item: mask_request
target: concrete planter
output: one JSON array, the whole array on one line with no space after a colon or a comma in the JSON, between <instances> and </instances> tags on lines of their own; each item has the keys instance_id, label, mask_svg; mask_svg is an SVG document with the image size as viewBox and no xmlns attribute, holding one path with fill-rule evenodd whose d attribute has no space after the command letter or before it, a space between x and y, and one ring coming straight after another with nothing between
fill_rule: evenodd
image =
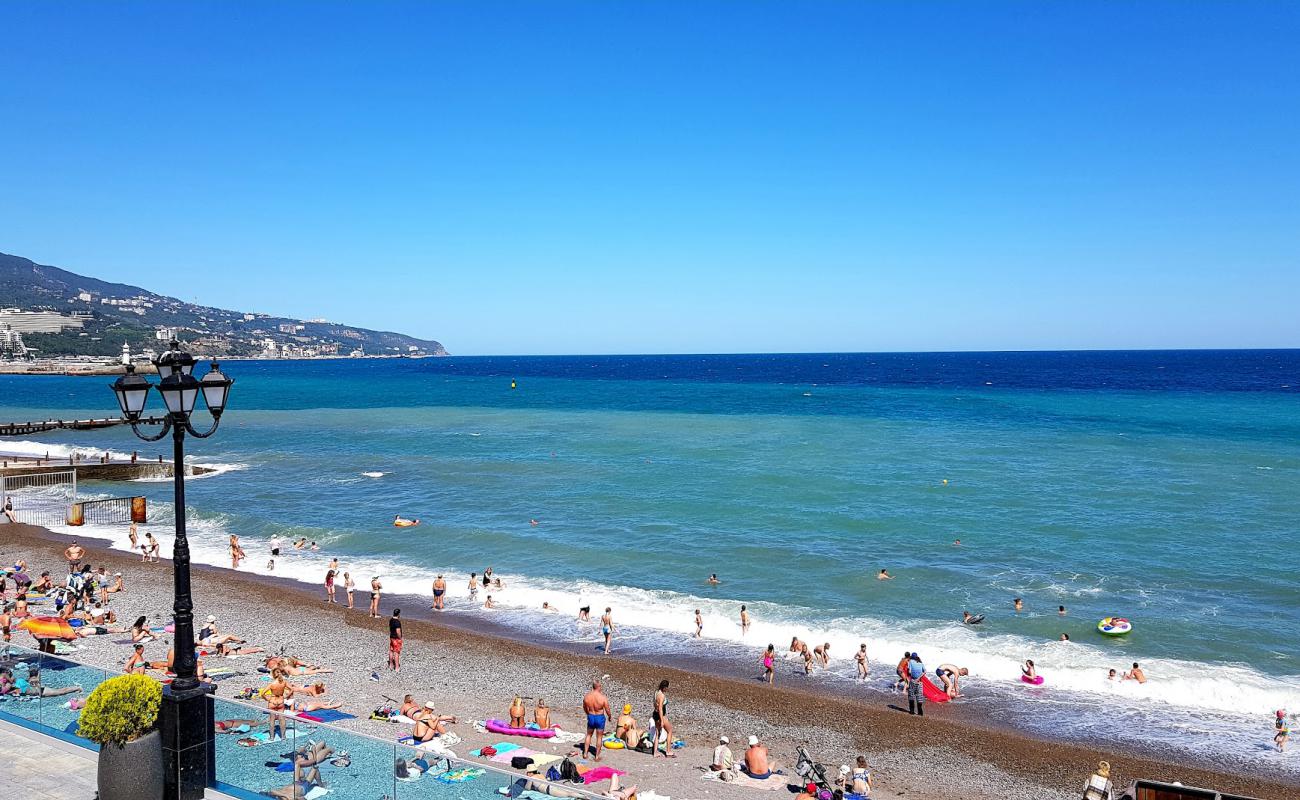
<instances>
[{"instance_id":1,"label":"concrete planter","mask_svg":"<svg viewBox=\"0 0 1300 800\"><path fill-rule=\"evenodd\" d=\"M160 733L156 730L121 747L110 744L102 746L99 753L97 778L99 800L156 800L163 795L163 763Z\"/></svg>"}]
</instances>

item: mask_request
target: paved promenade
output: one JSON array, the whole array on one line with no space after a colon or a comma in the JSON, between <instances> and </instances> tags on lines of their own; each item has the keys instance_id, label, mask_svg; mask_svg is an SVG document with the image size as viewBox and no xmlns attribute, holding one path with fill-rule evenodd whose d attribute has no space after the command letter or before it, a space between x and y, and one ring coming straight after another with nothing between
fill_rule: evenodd
<instances>
[{"instance_id":1,"label":"paved promenade","mask_svg":"<svg viewBox=\"0 0 1300 800\"><path fill-rule=\"evenodd\" d=\"M39 743L15 733L11 729L0 727L0 784L6 797L21 798L51 798L55 800L93 800L96 795L96 762L93 756L77 755L53 746Z\"/></svg>"}]
</instances>

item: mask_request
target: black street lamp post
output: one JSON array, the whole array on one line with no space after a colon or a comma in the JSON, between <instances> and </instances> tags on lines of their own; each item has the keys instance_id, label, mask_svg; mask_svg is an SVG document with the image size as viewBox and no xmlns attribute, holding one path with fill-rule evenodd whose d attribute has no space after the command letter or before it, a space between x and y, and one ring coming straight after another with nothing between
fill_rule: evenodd
<instances>
[{"instance_id":1,"label":"black street lamp post","mask_svg":"<svg viewBox=\"0 0 1300 800\"><path fill-rule=\"evenodd\" d=\"M174 598L174 681L164 688L159 727L163 741L166 800L199 800L207 787L212 758L213 719L207 686L197 680L189 549L186 535L184 441L186 434L205 439L217 431L232 381L221 372L216 361L201 381L191 375L196 361L174 338L168 351L154 361L160 377L157 387L167 409L161 431L155 435L143 434L138 427L152 383L134 372L130 364L125 374L112 384L123 414L137 436L146 441L158 441L171 432L174 446L174 477L175 538L173 556ZM201 393L213 420L210 430L199 432L191 426L190 418Z\"/></svg>"}]
</instances>

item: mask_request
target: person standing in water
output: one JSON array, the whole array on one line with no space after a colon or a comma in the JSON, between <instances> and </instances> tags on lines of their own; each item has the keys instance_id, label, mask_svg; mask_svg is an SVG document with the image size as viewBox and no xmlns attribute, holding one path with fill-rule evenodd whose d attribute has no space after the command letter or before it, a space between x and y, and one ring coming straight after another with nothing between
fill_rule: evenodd
<instances>
[{"instance_id":1,"label":"person standing in water","mask_svg":"<svg viewBox=\"0 0 1300 800\"><path fill-rule=\"evenodd\" d=\"M129 529L129 539L132 552L139 548L139 543L137 531L137 524L133 520Z\"/></svg>"},{"instance_id":2,"label":"person standing in water","mask_svg":"<svg viewBox=\"0 0 1300 800\"><path fill-rule=\"evenodd\" d=\"M601 618L601 630L604 640L604 654L609 654L611 650L612 640L612 636L615 631L614 625L612 622L612 611L611 607L606 607L605 612Z\"/></svg>"},{"instance_id":3,"label":"person standing in water","mask_svg":"<svg viewBox=\"0 0 1300 800\"><path fill-rule=\"evenodd\" d=\"M855 660L857 668L857 675L859 679L867 679L869 663L868 665L867 647L866 643L861 643L859 652L855 655Z\"/></svg>"},{"instance_id":4,"label":"person standing in water","mask_svg":"<svg viewBox=\"0 0 1300 800\"><path fill-rule=\"evenodd\" d=\"M702 638L702 628L703 622L700 608L696 609L694 618L695 626L694 638Z\"/></svg>"},{"instance_id":5,"label":"person standing in water","mask_svg":"<svg viewBox=\"0 0 1300 800\"><path fill-rule=\"evenodd\" d=\"M924 716L924 703L925 699L921 680L925 673L925 667L918 654L914 652L910 656L907 667L907 689L909 713L920 716Z\"/></svg>"},{"instance_id":6,"label":"person standing in water","mask_svg":"<svg viewBox=\"0 0 1300 800\"><path fill-rule=\"evenodd\" d=\"M442 574L438 574L432 585L433 603L432 608L440 611L444 609L444 597L446 590L446 583Z\"/></svg>"},{"instance_id":7,"label":"person standing in water","mask_svg":"<svg viewBox=\"0 0 1300 800\"><path fill-rule=\"evenodd\" d=\"M479 586L477 578L477 573L472 572L469 578L468 587L469 595L471 602L476 602L479 590Z\"/></svg>"},{"instance_id":8,"label":"person standing in water","mask_svg":"<svg viewBox=\"0 0 1300 800\"><path fill-rule=\"evenodd\" d=\"M774 644L769 644L762 658L762 662L764 669L763 679L769 686L774 685L774 671L775 651Z\"/></svg>"},{"instance_id":9,"label":"person standing in water","mask_svg":"<svg viewBox=\"0 0 1300 800\"><path fill-rule=\"evenodd\" d=\"M347 609L354 609L354 594L355 582L351 577L349 572L343 572L343 581L347 599Z\"/></svg>"},{"instance_id":10,"label":"person standing in water","mask_svg":"<svg viewBox=\"0 0 1300 800\"><path fill-rule=\"evenodd\" d=\"M379 576L373 576L371 583L371 588L369 614L370 618L379 618L379 607L382 589Z\"/></svg>"},{"instance_id":11,"label":"person standing in water","mask_svg":"<svg viewBox=\"0 0 1300 800\"><path fill-rule=\"evenodd\" d=\"M745 605L742 605L740 611L740 621L742 633L742 636L746 634L750 626L750 618Z\"/></svg>"}]
</instances>

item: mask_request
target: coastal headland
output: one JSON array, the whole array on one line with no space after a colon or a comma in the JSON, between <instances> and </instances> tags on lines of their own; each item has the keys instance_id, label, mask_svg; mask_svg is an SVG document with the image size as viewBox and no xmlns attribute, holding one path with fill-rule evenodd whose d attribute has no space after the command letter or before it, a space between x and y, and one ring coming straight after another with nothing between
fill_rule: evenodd
<instances>
[{"instance_id":1,"label":"coastal headland","mask_svg":"<svg viewBox=\"0 0 1300 800\"><path fill-rule=\"evenodd\" d=\"M755 681L703 674L673 666L566 651L481 630L430 616L427 597L384 596L379 620L366 617L364 585L369 576L358 576L358 609L325 604L322 592L292 581L195 564L196 614L217 613L224 631L237 633L274 653L282 647L295 656L331 667L329 697L360 717L343 725L391 739L397 727L364 719L370 709L409 692L464 720L502 716L513 694L546 698L565 728L578 729L577 710L585 687L603 674L612 704L632 703L638 717L648 716L648 700L659 680L668 679L677 710L676 733L688 743L677 760L654 759L639 753L611 753L609 762L642 786L677 797L746 797L745 789L698 779L719 733L739 742L750 733L764 739L782 764L789 764L795 746L802 744L826 764L847 763L864 753L873 767L879 798L1064 800L1078 797L1084 779L1102 758L1110 762L1117 785L1139 778L1175 781L1271 800L1295 797L1300 788L1286 780L1171 763L1155 755L1036 739L1005 728L965 706L932 710L921 720L897 707L798 688L769 688ZM81 540L89 552L87 561L127 575L127 591L112 602L120 618L163 619L170 614L171 564L147 564L93 540ZM70 538L35 526L0 524L0 557L54 570ZM407 641L401 674L382 670L387 641L386 617L396 605L403 609ZM85 640L78 658L108 668L119 666L130 650L99 637ZM462 750L490 742L463 723L453 729L467 740ZM238 678L220 683L217 697L229 696L241 686ZM165 656L166 643L153 643L150 658ZM876 663L872 670L891 669L893 664ZM368 677L377 669L382 677L377 683Z\"/></svg>"}]
</instances>

